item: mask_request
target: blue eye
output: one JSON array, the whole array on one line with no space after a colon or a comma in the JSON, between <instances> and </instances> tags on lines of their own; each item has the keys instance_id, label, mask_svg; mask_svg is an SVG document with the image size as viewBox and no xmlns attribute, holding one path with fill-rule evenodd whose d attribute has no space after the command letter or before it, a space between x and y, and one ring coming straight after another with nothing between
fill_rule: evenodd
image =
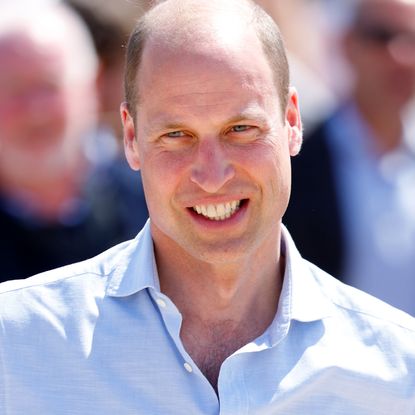
<instances>
[{"instance_id":1,"label":"blue eye","mask_svg":"<svg viewBox=\"0 0 415 415\"><path fill-rule=\"evenodd\" d=\"M232 127L231 130L235 132L243 132L249 130L251 127L247 125L236 125Z\"/></svg>"},{"instance_id":2,"label":"blue eye","mask_svg":"<svg viewBox=\"0 0 415 415\"><path fill-rule=\"evenodd\" d=\"M174 132L170 132L165 135L171 138L175 138L182 137L186 134L182 131L172 131Z\"/></svg>"}]
</instances>

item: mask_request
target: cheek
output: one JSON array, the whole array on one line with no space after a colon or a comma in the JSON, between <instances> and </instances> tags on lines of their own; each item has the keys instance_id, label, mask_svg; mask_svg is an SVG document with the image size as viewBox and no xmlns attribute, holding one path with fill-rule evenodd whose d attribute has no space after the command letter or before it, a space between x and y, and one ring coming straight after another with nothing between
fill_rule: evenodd
<instances>
[{"instance_id":1,"label":"cheek","mask_svg":"<svg viewBox=\"0 0 415 415\"><path fill-rule=\"evenodd\" d=\"M15 107L11 105L3 104L0 103L0 126L3 136L8 134L3 134L11 131L18 130L20 125L24 122L24 115L22 111Z\"/></svg>"},{"instance_id":2,"label":"cheek","mask_svg":"<svg viewBox=\"0 0 415 415\"><path fill-rule=\"evenodd\" d=\"M276 140L265 145L262 151L257 156L257 160L255 160L256 170L257 174L261 174L261 178L264 183L265 188L269 189L269 196L275 201L279 203L288 198L291 184L291 159L286 141L280 140Z\"/></svg>"},{"instance_id":3,"label":"cheek","mask_svg":"<svg viewBox=\"0 0 415 415\"><path fill-rule=\"evenodd\" d=\"M264 167L265 168L275 170L279 170L287 167L287 162L289 165L290 156L288 144L288 140L284 138L270 138L256 144L247 151L247 157L250 163L254 165L258 168Z\"/></svg>"},{"instance_id":4,"label":"cheek","mask_svg":"<svg viewBox=\"0 0 415 415\"><path fill-rule=\"evenodd\" d=\"M149 206L154 200L158 203L162 200L166 203L178 189L183 181L188 180L188 162L189 157L183 154L179 154L167 152L148 152L144 149L141 149L141 172L144 188L149 200Z\"/></svg>"}]
</instances>

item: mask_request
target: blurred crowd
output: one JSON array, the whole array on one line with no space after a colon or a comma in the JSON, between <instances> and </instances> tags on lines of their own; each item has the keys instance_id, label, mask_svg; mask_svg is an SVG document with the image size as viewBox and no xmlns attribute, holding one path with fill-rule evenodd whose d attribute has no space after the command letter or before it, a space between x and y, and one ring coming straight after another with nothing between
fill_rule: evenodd
<instances>
[{"instance_id":1,"label":"blurred crowd","mask_svg":"<svg viewBox=\"0 0 415 415\"><path fill-rule=\"evenodd\" d=\"M288 49L292 80L299 92L305 140L301 154L293 160L293 186L291 202L284 220L304 256L341 280L371 293L415 315L415 133L413 96L415 89L415 0L257 0L275 19L280 26ZM20 278L95 255L118 242L134 237L148 217L140 175L130 170L124 159L119 105L123 98L124 45L134 23L150 4L150 0L54 0L24 1L0 0L0 233L0 280Z\"/></svg>"},{"instance_id":2,"label":"blurred crowd","mask_svg":"<svg viewBox=\"0 0 415 415\"><path fill-rule=\"evenodd\" d=\"M336 37L337 49L341 54L348 73L348 89L342 92L335 107L312 128L306 128L304 146L298 158L293 159L293 185L291 202L284 220L304 256L348 284L355 286L415 315L415 160L414 109L413 102L415 87L415 2L406 0L357 0L350 3Z\"/></svg>"},{"instance_id":3,"label":"blurred crowd","mask_svg":"<svg viewBox=\"0 0 415 415\"><path fill-rule=\"evenodd\" d=\"M1 265L0 280L23 278L51 268L81 260L95 255L114 244L133 237L146 220L147 212L139 176L132 174L124 161L118 109L122 98L123 44L128 33L103 15L56 1L23 1L16 2L1 0L0 5L0 258Z\"/></svg>"}]
</instances>

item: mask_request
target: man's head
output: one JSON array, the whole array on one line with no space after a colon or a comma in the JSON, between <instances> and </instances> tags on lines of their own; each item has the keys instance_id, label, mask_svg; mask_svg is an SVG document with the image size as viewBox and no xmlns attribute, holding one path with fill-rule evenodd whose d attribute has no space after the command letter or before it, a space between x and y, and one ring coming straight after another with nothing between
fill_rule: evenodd
<instances>
[{"instance_id":1,"label":"man's head","mask_svg":"<svg viewBox=\"0 0 415 415\"><path fill-rule=\"evenodd\" d=\"M121 110L124 127L124 139L127 158L132 169L140 169L152 224L152 231L156 246L165 252L177 250L204 261L219 262L233 261L253 251L274 251L278 243L280 222L288 202L290 187L290 156L298 153L301 142L301 126L295 90L285 91L286 85L276 73L275 65L287 70L283 48L279 55L282 61L273 65L268 53L279 48L279 36L275 45L266 50L262 39L258 34L255 6L251 2L238 0L201 2L197 0L167 0L149 12L144 45L137 56L133 55L134 48L129 50L129 59L139 59L137 73L128 75L131 79L127 82L138 97L135 115L130 106L123 104Z\"/></svg>"},{"instance_id":2,"label":"man's head","mask_svg":"<svg viewBox=\"0 0 415 415\"><path fill-rule=\"evenodd\" d=\"M413 96L415 89L415 0L357 0L350 24L344 41L346 55L352 66L355 77L355 87L354 92L358 100L366 105L376 106L380 105L392 111L399 112Z\"/></svg>"},{"instance_id":3,"label":"man's head","mask_svg":"<svg viewBox=\"0 0 415 415\"><path fill-rule=\"evenodd\" d=\"M55 2L3 2L0 6L0 171L2 181L9 180L13 182L35 181L56 174L66 167L70 159L79 157L83 135L93 127L95 118L95 96L94 87L97 65L97 61L92 43L81 21L67 8Z\"/></svg>"},{"instance_id":4,"label":"man's head","mask_svg":"<svg viewBox=\"0 0 415 415\"><path fill-rule=\"evenodd\" d=\"M183 47L191 45L192 32L198 29L192 26L202 22L209 6L204 8L194 4L194 2L186 0L182 2L177 2L175 14L182 21L188 23L181 28L176 26L174 21L168 22L164 13L172 13L162 9L163 5L156 6L140 20L131 34L127 49L125 77L124 81L125 97L131 114L135 116L137 102L139 98L140 92L137 88L136 81L145 44L149 37L157 33L178 42L183 42ZM274 73L276 85L280 93L280 97L283 109L286 105L289 85L289 69L284 47L280 32L271 17L261 8L249 0L243 0L238 7L246 9L245 21L240 21L239 24L243 23L253 28L262 44L263 50L269 62ZM229 34L232 30L232 16L235 0L231 0L228 5L224 4L220 6L224 9L228 6L228 16ZM221 35L226 40L226 29ZM179 40L179 33L182 40Z\"/></svg>"}]
</instances>

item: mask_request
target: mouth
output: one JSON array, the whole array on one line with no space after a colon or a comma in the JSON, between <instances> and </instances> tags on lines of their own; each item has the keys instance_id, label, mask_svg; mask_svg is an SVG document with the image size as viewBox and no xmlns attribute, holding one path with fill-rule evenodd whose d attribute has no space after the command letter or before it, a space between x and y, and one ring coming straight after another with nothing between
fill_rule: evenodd
<instances>
[{"instance_id":1,"label":"mouth","mask_svg":"<svg viewBox=\"0 0 415 415\"><path fill-rule=\"evenodd\" d=\"M198 214L210 220L215 221L223 221L232 217L240 208L244 202L244 200L235 200L230 202L217 204L199 205L193 206L191 209Z\"/></svg>"}]
</instances>

